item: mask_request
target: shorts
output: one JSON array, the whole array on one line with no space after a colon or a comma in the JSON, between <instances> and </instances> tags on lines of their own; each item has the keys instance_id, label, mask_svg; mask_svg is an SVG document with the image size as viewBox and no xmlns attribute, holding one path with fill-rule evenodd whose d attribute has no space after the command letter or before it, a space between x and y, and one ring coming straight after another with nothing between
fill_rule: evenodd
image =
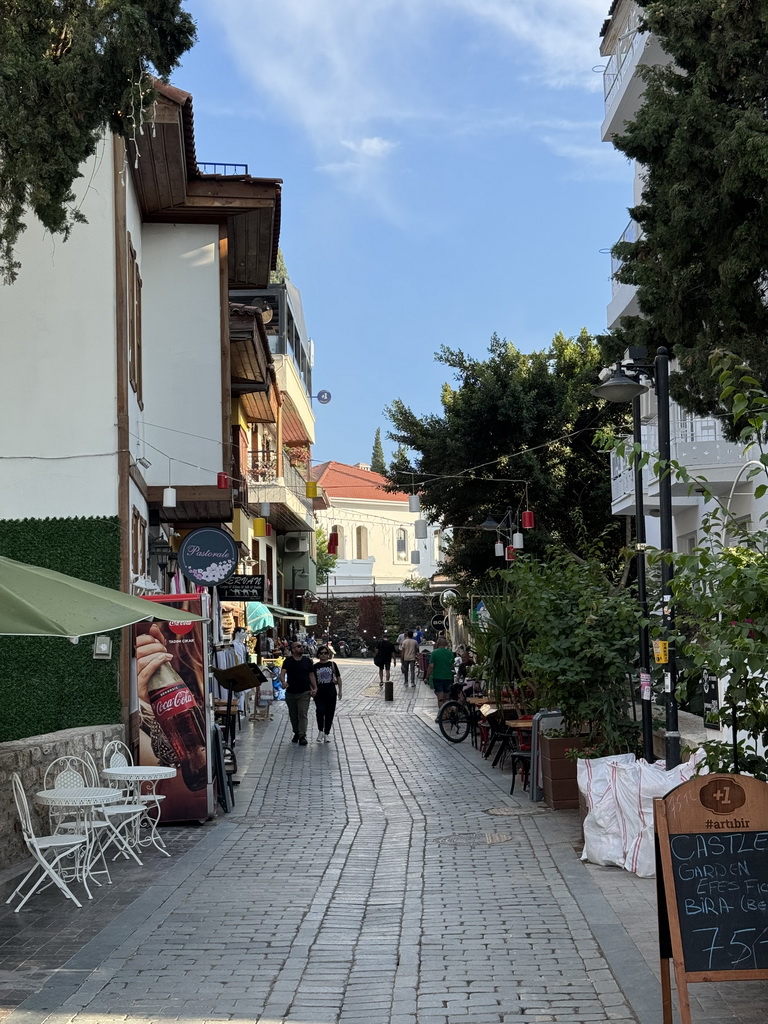
<instances>
[{"instance_id":1,"label":"shorts","mask_svg":"<svg viewBox=\"0 0 768 1024\"><path fill-rule=\"evenodd\" d=\"M440 679L432 677L431 681L433 685L434 691L437 694L441 693L450 694L453 683L453 679Z\"/></svg>"}]
</instances>

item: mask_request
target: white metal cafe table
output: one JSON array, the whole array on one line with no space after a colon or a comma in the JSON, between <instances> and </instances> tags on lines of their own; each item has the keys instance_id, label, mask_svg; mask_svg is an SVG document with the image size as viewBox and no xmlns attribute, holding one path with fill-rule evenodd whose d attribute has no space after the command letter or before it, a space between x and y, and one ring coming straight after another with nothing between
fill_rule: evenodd
<instances>
[{"instance_id":1,"label":"white metal cafe table","mask_svg":"<svg viewBox=\"0 0 768 1024\"><path fill-rule=\"evenodd\" d=\"M89 899L93 899L88 884L88 878L94 878L93 866L98 856L99 845L94 824L94 811L105 804L114 802L116 792L108 787L81 787L62 787L37 791L35 798L37 803L47 807L63 809L73 809L77 811L77 816L88 838L86 853L82 866L82 881Z\"/></svg>"},{"instance_id":2,"label":"white metal cafe table","mask_svg":"<svg viewBox=\"0 0 768 1024\"><path fill-rule=\"evenodd\" d=\"M125 764L127 765L107 767L102 769L102 775L106 778L128 783L131 788L130 800L146 804L146 810L141 822L147 824L149 831L145 839L138 838L137 842L142 846L154 845L161 853L170 857L164 843L157 830L157 824L160 814L159 798L156 792L157 781L172 779L177 776L177 769L173 767ZM148 787L142 791L143 783Z\"/></svg>"}]
</instances>

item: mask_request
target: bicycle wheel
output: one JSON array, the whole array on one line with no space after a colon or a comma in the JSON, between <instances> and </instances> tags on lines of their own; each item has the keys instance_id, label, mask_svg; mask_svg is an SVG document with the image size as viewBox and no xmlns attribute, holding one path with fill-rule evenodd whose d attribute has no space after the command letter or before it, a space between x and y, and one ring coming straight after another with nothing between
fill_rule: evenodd
<instances>
[{"instance_id":1,"label":"bicycle wheel","mask_svg":"<svg viewBox=\"0 0 768 1024\"><path fill-rule=\"evenodd\" d=\"M441 706L438 716L438 723L441 733L449 742L458 743L463 741L469 733L471 725L470 712L464 704L456 701L448 701Z\"/></svg>"}]
</instances>

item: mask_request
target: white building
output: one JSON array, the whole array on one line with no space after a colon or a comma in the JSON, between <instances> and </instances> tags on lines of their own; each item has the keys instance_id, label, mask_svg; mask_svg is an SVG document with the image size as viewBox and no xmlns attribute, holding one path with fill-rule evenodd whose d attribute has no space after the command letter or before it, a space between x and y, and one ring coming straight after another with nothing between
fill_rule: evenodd
<instances>
[{"instance_id":1,"label":"white building","mask_svg":"<svg viewBox=\"0 0 768 1024\"><path fill-rule=\"evenodd\" d=\"M332 596L360 596L378 594L412 593L404 584L405 579L430 578L439 570L441 530L428 524L426 538L416 539L416 525L421 513L409 511L409 496L403 493L386 491L387 480L364 463L352 466L332 461L314 467L312 475L324 491L330 507L317 512L318 524L332 540L331 547L336 547L337 563L325 588L319 587L321 597L325 589Z\"/></svg>"}]
</instances>

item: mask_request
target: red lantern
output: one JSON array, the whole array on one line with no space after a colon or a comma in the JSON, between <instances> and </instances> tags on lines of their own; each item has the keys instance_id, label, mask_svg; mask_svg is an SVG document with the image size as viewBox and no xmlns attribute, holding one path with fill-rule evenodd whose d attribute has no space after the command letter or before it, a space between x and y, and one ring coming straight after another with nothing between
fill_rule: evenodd
<instances>
[{"instance_id":1,"label":"red lantern","mask_svg":"<svg viewBox=\"0 0 768 1024\"><path fill-rule=\"evenodd\" d=\"M524 510L522 513L522 529L530 529L534 528L534 512L530 510Z\"/></svg>"},{"instance_id":2,"label":"red lantern","mask_svg":"<svg viewBox=\"0 0 768 1024\"><path fill-rule=\"evenodd\" d=\"M219 472L217 475L217 489L229 489L229 475L225 472Z\"/></svg>"},{"instance_id":3,"label":"red lantern","mask_svg":"<svg viewBox=\"0 0 768 1024\"><path fill-rule=\"evenodd\" d=\"M339 536L337 532L331 532L328 538L327 549L328 554L335 555L338 553L339 541Z\"/></svg>"},{"instance_id":4,"label":"red lantern","mask_svg":"<svg viewBox=\"0 0 768 1024\"><path fill-rule=\"evenodd\" d=\"M517 553L515 547L512 545L508 545L505 550L505 560L508 562L514 561Z\"/></svg>"}]
</instances>

